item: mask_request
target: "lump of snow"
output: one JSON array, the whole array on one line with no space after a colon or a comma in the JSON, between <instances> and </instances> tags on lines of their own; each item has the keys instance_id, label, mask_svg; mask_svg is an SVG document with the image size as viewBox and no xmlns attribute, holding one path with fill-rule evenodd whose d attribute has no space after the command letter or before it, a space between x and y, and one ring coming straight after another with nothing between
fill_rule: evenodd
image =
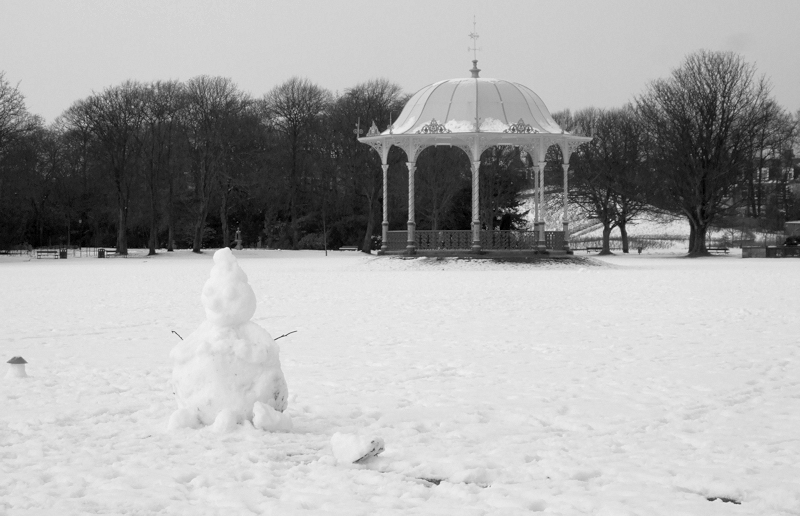
<instances>
[{"instance_id":1,"label":"lump of snow","mask_svg":"<svg viewBox=\"0 0 800 516\"><path fill-rule=\"evenodd\" d=\"M250 320L255 310L255 294L229 248L223 248L214 254L215 264L203 289L201 298L207 318L196 331L172 349L170 355L174 361L172 383L179 410L171 416L168 429L214 424L215 430L228 431L230 425L252 420L259 405L266 405L275 411L282 412L287 408L288 388L280 366L279 349L267 331ZM284 428L292 422L282 413L278 427ZM267 429L273 427L266 424L258 426Z\"/></svg>"},{"instance_id":2,"label":"lump of snow","mask_svg":"<svg viewBox=\"0 0 800 516\"><path fill-rule=\"evenodd\" d=\"M237 426L237 416L229 409L222 409L217 416L214 421L212 428L215 432L224 433L229 432Z\"/></svg>"},{"instance_id":3,"label":"lump of snow","mask_svg":"<svg viewBox=\"0 0 800 516\"><path fill-rule=\"evenodd\" d=\"M287 415L277 411L270 405L259 402L255 402L253 408L254 416L252 421L254 426L270 432L281 431L290 431L293 425L291 420Z\"/></svg>"},{"instance_id":4,"label":"lump of snow","mask_svg":"<svg viewBox=\"0 0 800 516\"><path fill-rule=\"evenodd\" d=\"M179 409L171 414L168 425L168 430L175 430L181 428L196 428L200 426L200 422L196 414L187 409Z\"/></svg>"},{"instance_id":5,"label":"lump of snow","mask_svg":"<svg viewBox=\"0 0 800 516\"><path fill-rule=\"evenodd\" d=\"M371 437L340 433L336 432L331 439L332 453L339 463L354 463L363 462L383 452L385 448L384 440L379 437Z\"/></svg>"},{"instance_id":6,"label":"lump of snow","mask_svg":"<svg viewBox=\"0 0 800 516\"><path fill-rule=\"evenodd\" d=\"M486 132L502 132L508 129L509 125L504 123L500 120L495 119L488 117L482 121L480 126L480 130Z\"/></svg>"},{"instance_id":7,"label":"lump of snow","mask_svg":"<svg viewBox=\"0 0 800 516\"><path fill-rule=\"evenodd\" d=\"M452 119L444 124L446 128L453 133L475 132L475 125L474 121Z\"/></svg>"}]
</instances>

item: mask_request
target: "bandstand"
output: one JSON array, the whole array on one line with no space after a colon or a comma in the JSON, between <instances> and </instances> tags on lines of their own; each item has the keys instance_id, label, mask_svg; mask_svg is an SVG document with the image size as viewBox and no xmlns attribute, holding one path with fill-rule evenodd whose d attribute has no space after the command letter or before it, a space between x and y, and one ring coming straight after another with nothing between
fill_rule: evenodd
<instances>
[{"instance_id":1,"label":"bandstand","mask_svg":"<svg viewBox=\"0 0 800 516\"><path fill-rule=\"evenodd\" d=\"M569 229L566 215L568 199L567 193L569 160L577 146L592 139L567 133L559 127L538 95L523 85L503 80L479 77L478 60L474 60L470 78L444 80L424 87L411 97L395 122L380 133L374 122L367 135L357 140L370 146L380 155L383 173L383 212L381 253L396 253L415 254L419 251L470 251L474 253L503 250L531 250L541 253L557 250L569 251ZM425 148L437 145L455 146L466 152L471 162L472 198L471 229L463 231L416 231L414 183L417 157ZM534 180L534 231L503 231L481 230L479 219L479 178L482 152L493 146L517 146L530 158ZM388 231L388 154L393 145L406 153L408 173L408 218L406 231ZM563 196L563 231L545 231L543 174L547 149L554 144L560 147L563 158L564 189Z\"/></svg>"}]
</instances>

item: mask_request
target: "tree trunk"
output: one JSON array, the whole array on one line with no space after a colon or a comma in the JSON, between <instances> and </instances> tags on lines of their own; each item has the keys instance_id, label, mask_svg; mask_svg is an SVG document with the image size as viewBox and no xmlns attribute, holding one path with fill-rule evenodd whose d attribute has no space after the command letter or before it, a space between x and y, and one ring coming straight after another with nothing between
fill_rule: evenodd
<instances>
[{"instance_id":1,"label":"tree trunk","mask_svg":"<svg viewBox=\"0 0 800 516\"><path fill-rule=\"evenodd\" d=\"M174 171L171 164L172 148L171 142L168 146L167 153L167 161L168 189L167 221L168 228L167 245L167 252L174 252L173 201L173 181ZM170 125L170 135L171 135L172 124ZM170 142L172 141L170 137Z\"/></svg>"},{"instance_id":2,"label":"tree trunk","mask_svg":"<svg viewBox=\"0 0 800 516\"><path fill-rule=\"evenodd\" d=\"M298 248L298 236L297 221L298 217L297 210L297 200L299 187L298 182L298 160L297 156L298 152L297 145L297 136L293 138L291 151L292 155L290 186L290 219L292 249L297 250Z\"/></svg>"},{"instance_id":3,"label":"tree trunk","mask_svg":"<svg viewBox=\"0 0 800 516\"><path fill-rule=\"evenodd\" d=\"M194 239L192 252L200 254L202 251L202 243L208 209L208 203L204 202L199 216L195 223Z\"/></svg>"},{"instance_id":4,"label":"tree trunk","mask_svg":"<svg viewBox=\"0 0 800 516\"><path fill-rule=\"evenodd\" d=\"M706 248L706 240L707 224L695 220L690 218L691 231L690 232L690 242L689 257L709 256L710 254Z\"/></svg>"},{"instance_id":5,"label":"tree trunk","mask_svg":"<svg viewBox=\"0 0 800 516\"><path fill-rule=\"evenodd\" d=\"M157 235L157 186L151 183L151 207L150 226L149 249L148 256L156 255Z\"/></svg>"},{"instance_id":6,"label":"tree trunk","mask_svg":"<svg viewBox=\"0 0 800 516\"><path fill-rule=\"evenodd\" d=\"M222 229L223 239L223 247L231 247L231 244L229 226L227 216L227 187L223 186L222 188L220 208L220 217Z\"/></svg>"},{"instance_id":7,"label":"tree trunk","mask_svg":"<svg viewBox=\"0 0 800 516\"><path fill-rule=\"evenodd\" d=\"M128 255L127 242L127 236L126 232L128 209L121 200L119 209L118 226L116 248L116 253L122 255Z\"/></svg>"},{"instance_id":8,"label":"tree trunk","mask_svg":"<svg viewBox=\"0 0 800 516\"><path fill-rule=\"evenodd\" d=\"M149 249L148 256L156 255L157 237L157 224L154 215L151 219L150 233L149 242ZM155 210L155 207L152 208Z\"/></svg>"},{"instance_id":9,"label":"tree trunk","mask_svg":"<svg viewBox=\"0 0 800 516\"><path fill-rule=\"evenodd\" d=\"M169 186L169 194L167 210L168 239L167 246L167 252L174 252L174 227L173 204L174 203L173 196L173 181L170 175Z\"/></svg>"},{"instance_id":10,"label":"tree trunk","mask_svg":"<svg viewBox=\"0 0 800 516\"><path fill-rule=\"evenodd\" d=\"M599 255L608 255L612 254L610 250L610 234L612 230L611 224L608 222L603 222L602 245L602 249Z\"/></svg>"},{"instance_id":11,"label":"tree trunk","mask_svg":"<svg viewBox=\"0 0 800 516\"><path fill-rule=\"evenodd\" d=\"M629 240L626 227L626 223L627 222L623 221L618 223L619 230L620 230L622 245L622 252L627 254L629 251Z\"/></svg>"}]
</instances>

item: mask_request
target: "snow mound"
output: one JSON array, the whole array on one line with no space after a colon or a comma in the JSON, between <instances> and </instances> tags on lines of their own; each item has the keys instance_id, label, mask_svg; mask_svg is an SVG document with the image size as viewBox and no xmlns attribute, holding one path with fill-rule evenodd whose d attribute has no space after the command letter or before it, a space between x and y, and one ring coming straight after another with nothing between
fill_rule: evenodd
<instances>
[{"instance_id":1,"label":"snow mound","mask_svg":"<svg viewBox=\"0 0 800 516\"><path fill-rule=\"evenodd\" d=\"M193 334L172 349L170 355L174 362L172 384L179 409L170 417L168 428L192 428L213 424L216 431L227 431L247 420L252 422L257 414L261 414L257 427L267 430L291 429L291 420L281 413L287 408L288 388L280 365L279 348L266 330L250 320L255 310L255 295L230 249L224 248L214 254L215 264L203 289L201 299L208 317ZM268 419L264 406L279 414Z\"/></svg>"},{"instance_id":2,"label":"snow mound","mask_svg":"<svg viewBox=\"0 0 800 516\"><path fill-rule=\"evenodd\" d=\"M333 454L339 463L352 463L364 461L379 454L384 451L385 447L384 440L379 437L371 437L340 433L336 432L331 439L331 445Z\"/></svg>"}]
</instances>

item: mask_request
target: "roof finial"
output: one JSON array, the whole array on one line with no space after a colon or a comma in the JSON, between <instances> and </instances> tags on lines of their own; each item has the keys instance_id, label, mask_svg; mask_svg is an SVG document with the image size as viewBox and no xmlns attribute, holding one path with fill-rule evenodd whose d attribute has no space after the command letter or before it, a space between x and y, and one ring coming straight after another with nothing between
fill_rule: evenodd
<instances>
[{"instance_id":1,"label":"roof finial","mask_svg":"<svg viewBox=\"0 0 800 516\"><path fill-rule=\"evenodd\" d=\"M473 41L473 46L468 48L468 51L473 51L473 67L470 71L472 74L472 78L479 78L480 69L477 68L477 51L481 49L477 47L477 41L479 37L476 31L476 26L475 15L473 18L473 32L468 35Z\"/></svg>"}]
</instances>

